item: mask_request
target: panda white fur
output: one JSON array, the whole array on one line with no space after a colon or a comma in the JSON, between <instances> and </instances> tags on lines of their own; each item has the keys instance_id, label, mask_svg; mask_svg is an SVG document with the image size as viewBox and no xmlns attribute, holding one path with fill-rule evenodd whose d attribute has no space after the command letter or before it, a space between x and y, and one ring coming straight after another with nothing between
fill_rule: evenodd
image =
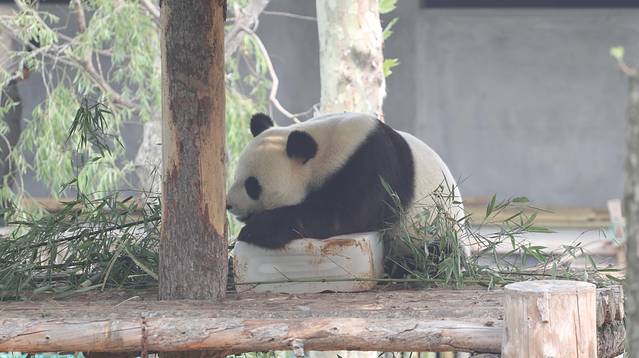
<instances>
[{"instance_id":1,"label":"panda white fur","mask_svg":"<svg viewBox=\"0 0 639 358\"><path fill-rule=\"evenodd\" d=\"M301 238L325 239L337 235L382 230L397 220L396 211L389 204L393 202L382 184L381 177L397 194L404 208L410 212L418 201L422 204L436 188L444 182L454 189L455 198L461 198L454 178L444 162L429 146L410 134L394 130L374 117L359 113L341 113L321 116L305 122L284 127L276 127L267 115L257 114L251 118L251 131L254 137L240 155L233 183L227 195L227 209L246 224L237 239L267 248L281 248L294 239ZM463 206L455 206L451 215L457 218L463 217Z\"/></svg>"}]
</instances>

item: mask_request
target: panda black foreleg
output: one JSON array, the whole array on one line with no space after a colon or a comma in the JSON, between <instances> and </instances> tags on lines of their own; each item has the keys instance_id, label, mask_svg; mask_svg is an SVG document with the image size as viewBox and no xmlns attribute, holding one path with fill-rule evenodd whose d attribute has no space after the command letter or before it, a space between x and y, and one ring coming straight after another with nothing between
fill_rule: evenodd
<instances>
[{"instance_id":1,"label":"panda black foreleg","mask_svg":"<svg viewBox=\"0 0 639 358\"><path fill-rule=\"evenodd\" d=\"M344 221L339 218L345 216L333 207L314 205L305 202L298 205L282 207L253 214L239 233L238 240L248 242L261 247L274 249L282 248L291 241L301 238L307 238L324 239L332 236L358 231L344 225Z\"/></svg>"},{"instance_id":2,"label":"panda black foreleg","mask_svg":"<svg viewBox=\"0 0 639 358\"><path fill-rule=\"evenodd\" d=\"M302 236L296 227L295 210L295 206L287 206L253 214L246 223L239 233L237 240L247 242L262 247L272 249L282 248L291 241Z\"/></svg>"}]
</instances>

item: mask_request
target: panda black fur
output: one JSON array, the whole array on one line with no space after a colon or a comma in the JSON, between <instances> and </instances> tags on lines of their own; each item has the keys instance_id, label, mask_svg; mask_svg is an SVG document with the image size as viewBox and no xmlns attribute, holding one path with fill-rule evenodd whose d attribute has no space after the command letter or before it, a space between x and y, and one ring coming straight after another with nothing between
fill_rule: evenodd
<instances>
[{"instance_id":1,"label":"panda black fur","mask_svg":"<svg viewBox=\"0 0 639 358\"><path fill-rule=\"evenodd\" d=\"M396 131L372 116L358 113L342 113L322 116L305 122L285 127L274 127L271 119L262 113L251 117L251 132L255 138L250 142L240 156L234 182L227 195L227 208L246 224L237 239L267 248L281 248L294 239L301 238L323 239L342 234L376 231L386 228L397 221L396 210L390 205L393 201L383 186L380 177L393 189L405 209L410 212L417 200L424 199L444 181L456 188L455 181L447 167L435 152L418 139L406 133ZM453 213L456 217L463 216L463 207L461 212Z\"/></svg>"}]
</instances>

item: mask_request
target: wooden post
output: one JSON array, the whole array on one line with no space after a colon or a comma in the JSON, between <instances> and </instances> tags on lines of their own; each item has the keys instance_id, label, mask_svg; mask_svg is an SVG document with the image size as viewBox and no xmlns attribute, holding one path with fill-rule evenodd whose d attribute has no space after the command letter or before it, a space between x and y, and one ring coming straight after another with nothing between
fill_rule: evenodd
<instances>
[{"instance_id":1,"label":"wooden post","mask_svg":"<svg viewBox=\"0 0 639 358\"><path fill-rule=\"evenodd\" d=\"M160 299L221 299L225 294L228 262L224 189L224 56L224 0L163 0L161 8L162 80L163 156L162 224L160 249L159 292Z\"/></svg>"},{"instance_id":2,"label":"wooden post","mask_svg":"<svg viewBox=\"0 0 639 358\"><path fill-rule=\"evenodd\" d=\"M226 290L228 263L224 187L225 189L224 154L225 135L224 118L225 91L224 82L224 26L226 5L225 0L163 0L161 7L161 15L163 155L162 219L159 272L159 299L204 299L215 300L223 298ZM195 352L162 353L161 357L195 357L224 356L213 352Z\"/></svg>"},{"instance_id":3,"label":"wooden post","mask_svg":"<svg viewBox=\"0 0 639 358\"><path fill-rule=\"evenodd\" d=\"M506 285L504 301L504 331L501 354L503 358L590 357L597 357L596 302L596 287L592 283L573 281L546 280L548 281L528 281Z\"/></svg>"}]
</instances>

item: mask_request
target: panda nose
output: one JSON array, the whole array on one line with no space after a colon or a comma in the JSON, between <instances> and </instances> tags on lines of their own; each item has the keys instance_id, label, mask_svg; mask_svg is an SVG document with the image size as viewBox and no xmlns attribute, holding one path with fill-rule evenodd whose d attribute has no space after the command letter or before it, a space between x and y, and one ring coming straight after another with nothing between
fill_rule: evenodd
<instances>
[{"instance_id":1,"label":"panda nose","mask_svg":"<svg viewBox=\"0 0 639 358\"><path fill-rule=\"evenodd\" d=\"M226 206L226 210L232 210L232 205L228 204Z\"/></svg>"}]
</instances>

